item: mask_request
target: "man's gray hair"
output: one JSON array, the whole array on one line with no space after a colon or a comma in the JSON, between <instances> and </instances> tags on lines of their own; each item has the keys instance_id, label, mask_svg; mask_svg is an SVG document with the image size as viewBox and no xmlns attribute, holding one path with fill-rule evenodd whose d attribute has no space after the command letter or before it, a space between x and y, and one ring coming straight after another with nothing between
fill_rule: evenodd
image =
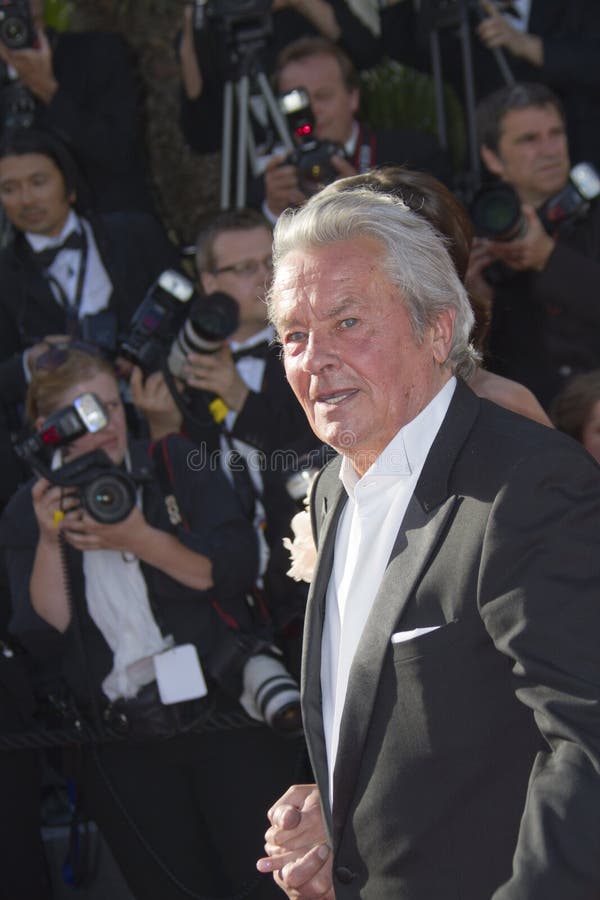
<instances>
[{"instance_id":1,"label":"man's gray hair","mask_svg":"<svg viewBox=\"0 0 600 900\"><path fill-rule=\"evenodd\" d=\"M468 379L478 362L478 355L469 340L474 318L467 294L458 276L442 236L422 217L413 212L398 198L365 188L339 192L325 190L314 196L299 210L287 210L278 220L274 234L274 280L267 299L270 319L277 326L275 302L278 268L289 251L304 250L362 237L375 239L382 247L381 267L388 279L401 293L415 338L419 343L423 340L425 329L434 323L441 311L448 309L455 310L454 330L447 365L453 372Z\"/></svg>"}]
</instances>

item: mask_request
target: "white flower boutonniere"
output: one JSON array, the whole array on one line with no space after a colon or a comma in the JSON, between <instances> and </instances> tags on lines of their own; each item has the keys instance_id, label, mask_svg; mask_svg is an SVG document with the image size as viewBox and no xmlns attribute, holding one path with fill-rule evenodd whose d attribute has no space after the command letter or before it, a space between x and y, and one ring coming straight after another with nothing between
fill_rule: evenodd
<instances>
[{"instance_id":1,"label":"white flower boutonniere","mask_svg":"<svg viewBox=\"0 0 600 900\"><path fill-rule=\"evenodd\" d=\"M317 550L313 540L309 511L306 509L296 514L291 521L291 527L294 535L293 540L287 537L283 539L284 547L290 552L291 566L287 573L292 578L297 581L303 581L310 583L315 567L317 555Z\"/></svg>"}]
</instances>

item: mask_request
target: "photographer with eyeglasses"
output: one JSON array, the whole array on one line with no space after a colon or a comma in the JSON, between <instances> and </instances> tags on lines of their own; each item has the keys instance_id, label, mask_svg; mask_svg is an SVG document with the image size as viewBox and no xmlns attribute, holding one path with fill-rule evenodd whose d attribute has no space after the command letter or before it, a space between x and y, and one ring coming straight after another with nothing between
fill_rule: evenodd
<instances>
[{"instance_id":1,"label":"photographer with eyeglasses","mask_svg":"<svg viewBox=\"0 0 600 900\"><path fill-rule=\"evenodd\" d=\"M299 672L301 631L306 595L305 586L295 583L285 575L290 563L281 539L291 536L290 522L298 507L304 476L321 464L323 445L313 436L286 381L272 325L268 324L265 297L271 276L271 228L265 219L254 209L224 211L208 218L197 236L195 260L200 287L208 300L220 292L234 298L239 309L238 327L215 353L189 352L183 366L184 398L190 416L184 416L175 406L159 374L152 374L145 382L134 376L131 383L134 402L147 416L154 437L182 427L199 448L201 459L224 467L255 524L262 551L259 586L271 615L291 672ZM215 419L207 410L207 402L219 397Z\"/></svg>"}]
</instances>

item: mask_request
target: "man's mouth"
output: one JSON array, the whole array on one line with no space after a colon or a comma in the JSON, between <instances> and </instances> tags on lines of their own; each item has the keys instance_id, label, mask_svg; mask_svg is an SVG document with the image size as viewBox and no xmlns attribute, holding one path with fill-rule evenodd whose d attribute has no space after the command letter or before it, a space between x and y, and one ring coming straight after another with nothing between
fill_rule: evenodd
<instances>
[{"instance_id":1,"label":"man's mouth","mask_svg":"<svg viewBox=\"0 0 600 900\"><path fill-rule=\"evenodd\" d=\"M320 393L314 400L315 403L323 403L327 405L334 406L343 402L357 393L356 389L348 389L344 390L340 390L333 392Z\"/></svg>"}]
</instances>

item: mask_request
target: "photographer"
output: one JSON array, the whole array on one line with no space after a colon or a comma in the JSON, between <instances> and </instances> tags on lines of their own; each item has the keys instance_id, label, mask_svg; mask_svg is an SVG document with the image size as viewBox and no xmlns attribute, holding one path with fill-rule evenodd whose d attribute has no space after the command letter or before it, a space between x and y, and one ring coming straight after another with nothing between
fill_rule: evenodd
<instances>
[{"instance_id":1,"label":"photographer","mask_svg":"<svg viewBox=\"0 0 600 900\"><path fill-rule=\"evenodd\" d=\"M180 123L185 140L192 149L200 153L214 152L220 149L222 125L223 84L228 74L224 70L224 49L220 42L223 15L217 15L222 7L215 3L215 14L206 21L204 15L201 27L195 27L198 5L189 1L184 5L182 30L178 45L182 85L180 101ZM301 34L322 35L339 44L360 69L375 64L379 56L377 19L353 12L344 0L274 0L272 5L256 2L256 16L246 7L247 22L243 17L238 24L239 33L243 36L245 30L253 31L258 23L263 23L265 36L264 59L259 59L267 73L272 71L277 55L285 46ZM237 26L233 26L234 46ZM269 34L269 18L273 32Z\"/></svg>"},{"instance_id":2,"label":"photographer","mask_svg":"<svg viewBox=\"0 0 600 900\"><path fill-rule=\"evenodd\" d=\"M145 213L123 212L97 216L91 212L72 157L62 143L50 133L33 128L13 131L0 140L0 204L14 231L11 241L0 252L0 387L6 431L19 429L20 411L32 362L56 336L77 334L107 347L116 341L116 331L130 322L131 314L160 270L177 263L179 257L156 220Z\"/></svg>"},{"instance_id":3,"label":"photographer","mask_svg":"<svg viewBox=\"0 0 600 900\"><path fill-rule=\"evenodd\" d=\"M0 89L0 134L19 124L31 124L50 131L67 143L83 172L92 192L94 204L99 211L131 210L154 211L147 179L138 90L131 50L121 36L105 32L57 32L43 25L43 0L21 0L13 4L14 10L26 21L30 14L34 37L28 46L12 48L0 41L0 77L4 76L4 87Z\"/></svg>"},{"instance_id":4,"label":"photographer","mask_svg":"<svg viewBox=\"0 0 600 900\"><path fill-rule=\"evenodd\" d=\"M360 81L352 62L338 46L323 38L300 38L286 47L278 58L274 79L277 91L282 93L298 88L304 88L308 95L315 121L313 136L320 141L331 141L343 149L343 155L331 157L330 163L340 176L352 175L386 163L400 163L428 172L447 182L451 175L449 161L434 137L424 132L402 129L388 130L372 129L357 119L360 100ZM273 157L267 166L264 178L265 199L263 210L273 223L286 207L301 205L308 197L301 188L297 167L289 163L286 154L280 153Z\"/></svg>"},{"instance_id":5,"label":"photographer","mask_svg":"<svg viewBox=\"0 0 600 900\"><path fill-rule=\"evenodd\" d=\"M537 84L519 84L499 90L478 104L477 117L481 156L488 170L509 188L508 198L516 191L518 220L516 230L497 239L480 238L475 241L467 282L474 293L491 299L493 307L489 344L489 369L529 386L546 409L569 375L600 366L600 346L596 337L600 319L597 297L600 286L600 206L597 200L584 200L583 195L575 212L555 221L546 221L544 207L570 185L570 163L563 110L557 98L547 87Z\"/></svg>"},{"instance_id":6,"label":"photographer","mask_svg":"<svg viewBox=\"0 0 600 900\"><path fill-rule=\"evenodd\" d=\"M235 299L240 314L236 329L216 353L188 353L183 369L185 384L184 398L190 415L182 420L161 380L152 374L143 385L139 377L132 377L132 395L137 406L147 413L153 436L183 427L207 460L218 459L220 466L234 454L234 461L229 475L256 525L263 546L262 587L291 671L298 672L301 630L306 596L305 587L292 582L285 574L289 564L281 539L290 535L290 521L298 508L296 499L290 493L291 484L304 466L320 466L321 443L315 438L286 382L273 329L266 319L265 295L270 280L272 234L268 224L258 211L244 209L221 212L207 219L197 236L195 260L199 283L208 300L220 291ZM217 395L224 404L224 418L218 423L207 412L207 400Z\"/></svg>"},{"instance_id":7,"label":"photographer","mask_svg":"<svg viewBox=\"0 0 600 900\"><path fill-rule=\"evenodd\" d=\"M203 723L241 710L229 689L229 674L222 663L223 647L229 652L231 631L224 622L233 616L244 626L245 592L254 582L257 560L255 537L225 479L217 470L189 468L190 443L174 436L150 456L148 446L127 440L123 408L112 369L103 357L76 344L55 346L37 360L28 394L28 416L37 428L47 427L48 417L77 403L89 391L102 403L109 422L103 427L66 443L51 481L42 477L19 492L7 508L2 525L14 608L12 628L35 657L51 647L60 658L63 676L81 712L95 707L107 723L129 722L124 739L83 745L73 765L81 808L99 824L136 898L167 900L188 896L227 896L252 879L254 853L260 848L262 809L293 771L299 747L296 740L285 741L266 726L224 725L198 733L188 730L196 719ZM66 465L101 447L119 472L127 471L137 484L137 501L121 521L100 522L95 504L83 506L84 477L71 488L57 485ZM200 661L209 693L203 696L202 675L177 654L191 644ZM166 454L173 492L166 498L157 473L161 454ZM219 811L236 809L236 832L234 836ZM262 888L249 896L274 897L277 891ZM252 776L245 785L236 774L250 771ZM54 428L60 432L62 418L54 416ZM160 740L152 723L160 723Z\"/></svg>"}]
</instances>

